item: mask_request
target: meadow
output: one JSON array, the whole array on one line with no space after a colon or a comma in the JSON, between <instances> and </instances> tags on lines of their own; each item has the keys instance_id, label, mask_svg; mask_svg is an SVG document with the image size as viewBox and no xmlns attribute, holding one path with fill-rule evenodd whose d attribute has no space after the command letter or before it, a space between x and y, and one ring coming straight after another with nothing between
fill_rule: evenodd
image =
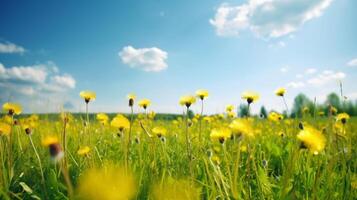
<instances>
[{"instance_id":1,"label":"meadow","mask_svg":"<svg viewBox=\"0 0 357 200\"><path fill-rule=\"evenodd\" d=\"M66 112L50 115L21 114L22 109L20 105L8 102L3 105L3 115L0 122L1 173L0 182L0 199L94 199L98 200L131 199L357 199L357 162L356 158L357 130L357 119L329 105L327 112L320 112L312 115L304 109L301 116L289 117L285 114L271 112L266 116L249 115L249 110L259 98L258 94L250 92L243 93L242 97L247 103L248 115L237 117L235 105L227 105L226 110L216 115L205 115L202 106L202 112L194 115L189 110L192 105L203 106L209 92L200 89L195 96L183 96L179 102L183 109L182 115L164 115L160 117L149 110L151 101L147 99L138 101L134 95L128 95L128 105L132 111L134 106L142 107L142 113L116 114L109 115L104 113L90 114L90 107L96 96L94 92L84 91L80 95L88 112L76 115ZM277 98L284 97L285 89L276 90Z\"/></svg>"}]
</instances>

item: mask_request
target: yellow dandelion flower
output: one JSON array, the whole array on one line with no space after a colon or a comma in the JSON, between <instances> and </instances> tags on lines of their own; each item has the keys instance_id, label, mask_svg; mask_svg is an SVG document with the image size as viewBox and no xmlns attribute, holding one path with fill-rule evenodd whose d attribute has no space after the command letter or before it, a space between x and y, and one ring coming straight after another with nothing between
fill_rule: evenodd
<instances>
[{"instance_id":1,"label":"yellow dandelion flower","mask_svg":"<svg viewBox=\"0 0 357 200\"><path fill-rule=\"evenodd\" d=\"M299 127L303 129L298 133L297 137L302 143L303 147L305 147L309 149L312 153L317 154L323 150L325 146L326 140L323 134L318 130L308 125L304 125L303 127Z\"/></svg>"},{"instance_id":2,"label":"yellow dandelion flower","mask_svg":"<svg viewBox=\"0 0 357 200\"><path fill-rule=\"evenodd\" d=\"M78 155L83 156L88 155L91 149L89 148L91 147L85 146L81 148L77 151L77 153Z\"/></svg>"},{"instance_id":3,"label":"yellow dandelion flower","mask_svg":"<svg viewBox=\"0 0 357 200\"><path fill-rule=\"evenodd\" d=\"M79 199L94 200L124 200L131 199L135 196L136 192L136 186L134 178L130 173L119 167L112 165L107 165L102 168L96 168L88 170L84 174L80 176L78 185L77 192Z\"/></svg>"},{"instance_id":4,"label":"yellow dandelion flower","mask_svg":"<svg viewBox=\"0 0 357 200\"><path fill-rule=\"evenodd\" d=\"M59 141L57 137L53 136L47 136L46 138L42 140L42 145L48 147L49 145L59 143Z\"/></svg>"},{"instance_id":5,"label":"yellow dandelion flower","mask_svg":"<svg viewBox=\"0 0 357 200\"><path fill-rule=\"evenodd\" d=\"M203 121L208 122L206 123L211 123L212 122L212 118L209 116L205 116L203 119Z\"/></svg>"},{"instance_id":6,"label":"yellow dandelion flower","mask_svg":"<svg viewBox=\"0 0 357 200\"><path fill-rule=\"evenodd\" d=\"M228 105L227 105L225 109L226 109L226 112L232 112L234 109L234 105L230 104Z\"/></svg>"},{"instance_id":7,"label":"yellow dandelion flower","mask_svg":"<svg viewBox=\"0 0 357 200\"><path fill-rule=\"evenodd\" d=\"M339 121L343 124L344 124L349 120L350 116L346 113L341 113L337 115L336 120Z\"/></svg>"},{"instance_id":8,"label":"yellow dandelion flower","mask_svg":"<svg viewBox=\"0 0 357 200\"><path fill-rule=\"evenodd\" d=\"M253 129L251 125L251 121L248 119L243 119L239 118L234 120L230 123L229 127L232 131L232 135L233 134L237 136L241 136L241 135L249 137L254 137L254 133Z\"/></svg>"},{"instance_id":9,"label":"yellow dandelion flower","mask_svg":"<svg viewBox=\"0 0 357 200\"><path fill-rule=\"evenodd\" d=\"M216 142L217 141L223 144L225 141L226 140L230 138L232 133L230 129L228 128L222 127L220 128L216 128L211 130L210 137L213 142Z\"/></svg>"},{"instance_id":10,"label":"yellow dandelion flower","mask_svg":"<svg viewBox=\"0 0 357 200\"><path fill-rule=\"evenodd\" d=\"M232 118L236 117L237 116L236 112L230 111L232 112L227 112L227 117Z\"/></svg>"},{"instance_id":11,"label":"yellow dandelion flower","mask_svg":"<svg viewBox=\"0 0 357 200\"><path fill-rule=\"evenodd\" d=\"M246 100L248 104L250 104L259 100L260 97L258 93L250 91L245 91L247 92L243 92L242 95L242 99L245 99Z\"/></svg>"},{"instance_id":12,"label":"yellow dandelion flower","mask_svg":"<svg viewBox=\"0 0 357 200\"><path fill-rule=\"evenodd\" d=\"M278 97L279 96L283 97L285 95L286 91L286 89L282 87L280 89L279 87L276 91L275 89L275 93Z\"/></svg>"},{"instance_id":13,"label":"yellow dandelion flower","mask_svg":"<svg viewBox=\"0 0 357 200\"><path fill-rule=\"evenodd\" d=\"M146 109L147 109L147 106L148 108L151 104L151 101L148 99L143 99L139 101L138 105L143 108Z\"/></svg>"},{"instance_id":14,"label":"yellow dandelion flower","mask_svg":"<svg viewBox=\"0 0 357 200\"><path fill-rule=\"evenodd\" d=\"M96 99L96 93L91 91L81 91L80 93L80 97L84 99L86 103L90 103L89 102Z\"/></svg>"},{"instance_id":15,"label":"yellow dandelion flower","mask_svg":"<svg viewBox=\"0 0 357 200\"><path fill-rule=\"evenodd\" d=\"M116 117L112 119L111 123L111 127L112 126L119 129L119 131L122 131L126 129L129 129L130 125L130 122L125 116L121 115L117 115Z\"/></svg>"},{"instance_id":16,"label":"yellow dandelion flower","mask_svg":"<svg viewBox=\"0 0 357 200\"><path fill-rule=\"evenodd\" d=\"M109 119L108 115L104 113L99 113L96 115L96 119L102 124L107 124L107 123Z\"/></svg>"},{"instance_id":17,"label":"yellow dandelion flower","mask_svg":"<svg viewBox=\"0 0 357 200\"><path fill-rule=\"evenodd\" d=\"M10 135L11 131L11 126L8 124L0 122L0 136L6 135L4 136Z\"/></svg>"},{"instance_id":18,"label":"yellow dandelion flower","mask_svg":"<svg viewBox=\"0 0 357 200\"><path fill-rule=\"evenodd\" d=\"M148 114L148 118L153 120L155 118L156 114L154 111L150 111Z\"/></svg>"},{"instance_id":19,"label":"yellow dandelion flower","mask_svg":"<svg viewBox=\"0 0 357 200\"><path fill-rule=\"evenodd\" d=\"M165 137L167 133L167 131L164 127L158 126L156 128L155 126L152 130L152 131L157 137L162 138L160 137Z\"/></svg>"},{"instance_id":20,"label":"yellow dandelion flower","mask_svg":"<svg viewBox=\"0 0 357 200\"><path fill-rule=\"evenodd\" d=\"M203 100L209 96L209 92L206 90L201 89L196 91L196 96L202 100Z\"/></svg>"},{"instance_id":21,"label":"yellow dandelion flower","mask_svg":"<svg viewBox=\"0 0 357 200\"><path fill-rule=\"evenodd\" d=\"M190 95L185 95L187 96L183 96L180 98L180 102L179 100L180 105L185 106L188 108L189 107L196 102L196 98L194 96Z\"/></svg>"},{"instance_id":22,"label":"yellow dandelion flower","mask_svg":"<svg viewBox=\"0 0 357 200\"><path fill-rule=\"evenodd\" d=\"M10 115L15 115L13 114L17 115L21 114L22 110L22 108L20 104L9 102L5 102L7 103L3 104L3 110L9 114Z\"/></svg>"},{"instance_id":23,"label":"yellow dandelion flower","mask_svg":"<svg viewBox=\"0 0 357 200\"><path fill-rule=\"evenodd\" d=\"M42 140L42 145L49 148L49 152L52 159L56 160L56 161L62 158L64 154L60 145L59 142L58 138L54 136L47 136L46 138Z\"/></svg>"},{"instance_id":24,"label":"yellow dandelion flower","mask_svg":"<svg viewBox=\"0 0 357 200\"><path fill-rule=\"evenodd\" d=\"M280 114L276 112L270 112L268 116L268 120L275 122L279 122L280 121L284 118L283 115Z\"/></svg>"}]
</instances>

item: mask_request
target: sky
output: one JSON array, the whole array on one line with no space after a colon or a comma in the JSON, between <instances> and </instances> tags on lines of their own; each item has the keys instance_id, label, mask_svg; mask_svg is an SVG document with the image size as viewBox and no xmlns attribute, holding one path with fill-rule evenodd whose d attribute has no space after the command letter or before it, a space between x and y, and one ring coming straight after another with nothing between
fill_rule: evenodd
<instances>
[{"instance_id":1,"label":"sky","mask_svg":"<svg viewBox=\"0 0 357 200\"><path fill-rule=\"evenodd\" d=\"M9 101L21 103L25 111L38 113L66 111L81 112L86 108L78 93L83 90L91 90L97 92L97 99L89 105L90 112L129 112L126 94L135 93L138 99L147 98L153 102L149 109L159 113L181 113L182 109L178 103L180 96L194 94L197 89L207 89L211 95L205 102L205 113L219 113L224 111L225 105L230 104L238 105L245 102L240 98L243 91L257 91L261 98L252 108L256 113L262 104L269 110L283 111L284 107L282 99L274 95L274 90L281 86L287 88L286 99L291 108L294 96L303 92L310 98L324 103L326 94L339 91L339 81L343 83L343 93L348 99L357 100L357 11L357 0L202 0L188 1L184 0L174 1L155 0L107 1L103 2L82 0L74 1L35 1L0 0L0 104ZM196 112L200 110L200 104L191 107ZM136 106L135 112L142 111Z\"/></svg>"}]
</instances>

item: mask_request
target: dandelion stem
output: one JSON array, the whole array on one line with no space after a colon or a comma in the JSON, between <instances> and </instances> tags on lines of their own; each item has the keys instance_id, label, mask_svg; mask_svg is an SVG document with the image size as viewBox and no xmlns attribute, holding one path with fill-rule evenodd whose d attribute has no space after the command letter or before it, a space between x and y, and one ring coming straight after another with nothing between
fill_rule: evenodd
<instances>
[{"instance_id":1,"label":"dandelion stem","mask_svg":"<svg viewBox=\"0 0 357 200\"><path fill-rule=\"evenodd\" d=\"M43 169L40 157L34 144L32 139L32 135L30 133L29 135L30 142L32 146L32 147L37 158L40 169L41 177L43 188L46 198L47 199L48 199L47 194L46 186L45 181Z\"/></svg>"},{"instance_id":2,"label":"dandelion stem","mask_svg":"<svg viewBox=\"0 0 357 200\"><path fill-rule=\"evenodd\" d=\"M282 96L283 100L287 113L288 114L289 113L289 109L287 104L286 101L285 96Z\"/></svg>"},{"instance_id":3,"label":"dandelion stem","mask_svg":"<svg viewBox=\"0 0 357 200\"><path fill-rule=\"evenodd\" d=\"M187 152L189 163L190 174L191 172L192 174L192 168L191 159L192 161L191 150L190 141L188 127L188 121L189 115L188 117L189 111L189 107L187 106L186 112L186 116L185 120L186 124L185 129L186 140Z\"/></svg>"},{"instance_id":4,"label":"dandelion stem","mask_svg":"<svg viewBox=\"0 0 357 200\"><path fill-rule=\"evenodd\" d=\"M203 113L204 105L204 101L202 98L201 103L201 111L200 115L199 128L199 144L201 144L201 140L202 140L201 136L202 132L202 119L203 115L202 117Z\"/></svg>"}]
</instances>

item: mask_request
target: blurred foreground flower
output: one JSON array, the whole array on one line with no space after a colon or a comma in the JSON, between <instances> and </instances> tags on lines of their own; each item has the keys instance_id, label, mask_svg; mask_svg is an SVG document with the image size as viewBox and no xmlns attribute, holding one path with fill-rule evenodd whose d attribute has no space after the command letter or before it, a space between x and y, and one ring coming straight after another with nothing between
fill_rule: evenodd
<instances>
[{"instance_id":1,"label":"blurred foreground flower","mask_svg":"<svg viewBox=\"0 0 357 200\"><path fill-rule=\"evenodd\" d=\"M220 128L216 128L211 130L210 137L213 142L218 141L222 144L228 139L231 137L231 133L232 134L230 129L228 128L222 127Z\"/></svg>"},{"instance_id":2,"label":"blurred foreground flower","mask_svg":"<svg viewBox=\"0 0 357 200\"><path fill-rule=\"evenodd\" d=\"M79 182L77 190L77 195L79 199L88 200L126 200L131 199L135 196L136 192L136 186L134 178L130 173L126 173L124 169L113 165L106 165L102 168L98 168L90 169L83 174L79 179Z\"/></svg>"},{"instance_id":3,"label":"blurred foreground flower","mask_svg":"<svg viewBox=\"0 0 357 200\"><path fill-rule=\"evenodd\" d=\"M200 195L201 191L195 184L190 182L187 180L177 180L170 178L163 183L165 184L158 184L153 187L152 193L153 199L160 200L196 200L200 199Z\"/></svg>"}]
</instances>

